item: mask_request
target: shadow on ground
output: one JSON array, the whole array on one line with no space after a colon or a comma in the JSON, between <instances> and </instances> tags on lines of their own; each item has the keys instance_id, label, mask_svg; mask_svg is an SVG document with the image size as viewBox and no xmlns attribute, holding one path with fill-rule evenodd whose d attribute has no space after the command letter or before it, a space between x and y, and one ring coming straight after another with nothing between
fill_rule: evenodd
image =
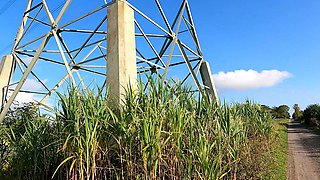
<instances>
[{"instance_id":1,"label":"shadow on ground","mask_svg":"<svg viewBox=\"0 0 320 180\"><path fill-rule=\"evenodd\" d=\"M289 147L291 144L295 144L297 146L301 146L300 151L296 152L299 153L304 153L308 156L314 159L314 160L320 167L320 135L317 134L312 131L313 130L308 129L304 126L299 123L293 122L288 125L288 133L291 133L302 134L298 137L301 138L290 142L289 143Z\"/></svg>"}]
</instances>

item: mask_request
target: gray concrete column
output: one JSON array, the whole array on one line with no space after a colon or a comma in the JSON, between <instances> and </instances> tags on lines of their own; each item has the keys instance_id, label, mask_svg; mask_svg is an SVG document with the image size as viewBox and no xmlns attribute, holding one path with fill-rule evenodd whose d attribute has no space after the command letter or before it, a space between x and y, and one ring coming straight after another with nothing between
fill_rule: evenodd
<instances>
[{"instance_id":1,"label":"gray concrete column","mask_svg":"<svg viewBox=\"0 0 320 180\"><path fill-rule=\"evenodd\" d=\"M203 61L201 64L200 68L200 72L201 76L204 86L206 86L206 92L210 97L212 99L217 100L215 101L219 102L216 90L213 79L212 80L212 75L209 63L207 61Z\"/></svg>"},{"instance_id":2,"label":"gray concrete column","mask_svg":"<svg viewBox=\"0 0 320 180\"><path fill-rule=\"evenodd\" d=\"M3 57L0 66L0 103L2 108L5 96L4 98L4 92L5 88L11 80L14 69L13 68L13 57L12 55L8 55Z\"/></svg>"},{"instance_id":3,"label":"gray concrete column","mask_svg":"<svg viewBox=\"0 0 320 180\"><path fill-rule=\"evenodd\" d=\"M130 82L131 87L136 87L137 76L136 59L135 31L134 22L134 11L123 1L114 1L116 2L108 7L108 15L107 56L107 83L110 97L113 102L117 104L121 104L125 90L128 86Z\"/></svg>"}]
</instances>

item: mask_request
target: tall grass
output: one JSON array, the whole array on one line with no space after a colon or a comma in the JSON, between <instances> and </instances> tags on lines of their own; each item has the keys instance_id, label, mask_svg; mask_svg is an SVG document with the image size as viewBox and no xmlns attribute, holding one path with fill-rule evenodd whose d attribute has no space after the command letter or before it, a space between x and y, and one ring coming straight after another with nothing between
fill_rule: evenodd
<instances>
[{"instance_id":1,"label":"tall grass","mask_svg":"<svg viewBox=\"0 0 320 180\"><path fill-rule=\"evenodd\" d=\"M60 101L57 108L51 110L52 117L36 115L27 119L22 131L13 130L8 126L3 125L3 137L11 151L6 159L7 165L1 170L3 177L13 177L19 179L46 179L50 178L57 179L173 179L233 179L242 178L247 179L247 175L251 165L259 165L259 162L244 163L249 156L247 150L255 146L259 146L258 142L267 144L265 140L270 138L272 133L272 120L270 115L262 111L259 105L249 102L242 104L227 104L219 105L210 101L205 97L200 98L192 91L190 86L184 86L173 81L163 84L157 79L150 79L147 88L144 88L145 84L140 81L136 91L128 87L122 107L111 105L107 94L81 91L72 88L65 94L59 94ZM252 178L259 177L259 172L249 173ZM29 175L25 176L14 174L14 170ZM19 166L17 161L22 162Z\"/></svg>"}]
</instances>

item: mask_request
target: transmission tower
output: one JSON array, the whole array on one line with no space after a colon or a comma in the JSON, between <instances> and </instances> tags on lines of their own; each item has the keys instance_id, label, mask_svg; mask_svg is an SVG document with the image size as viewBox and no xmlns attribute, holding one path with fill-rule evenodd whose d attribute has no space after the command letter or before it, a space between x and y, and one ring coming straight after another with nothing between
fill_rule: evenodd
<instances>
[{"instance_id":1,"label":"transmission tower","mask_svg":"<svg viewBox=\"0 0 320 180\"><path fill-rule=\"evenodd\" d=\"M91 86L103 88L107 86L116 101L120 104L123 87L137 80L137 74L161 77L164 83L169 78L178 79L183 83L192 83L201 96L206 93L214 100L218 100L208 61L204 60L188 1L184 0L175 8L166 1L162 2L158 0L138 1L112 0L76 1L66 0L62 1L28 0L27 5L10 54L2 58L0 66L0 91L1 109L0 122L20 96L30 97L41 103L45 103L60 89L65 89L68 85L81 86L84 90Z\"/></svg>"}]
</instances>

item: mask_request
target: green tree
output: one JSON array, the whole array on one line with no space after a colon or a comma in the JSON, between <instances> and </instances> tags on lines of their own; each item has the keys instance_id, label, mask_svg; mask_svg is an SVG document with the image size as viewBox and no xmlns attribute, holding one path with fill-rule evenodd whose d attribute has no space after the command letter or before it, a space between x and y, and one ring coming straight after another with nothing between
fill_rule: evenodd
<instances>
[{"instance_id":1,"label":"green tree","mask_svg":"<svg viewBox=\"0 0 320 180\"><path fill-rule=\"evenodd\" d=\"M290 114L289 112L290 108L286 105L281 105L277 107L272 107L272 108L266 105L260 105L261 109L265 112L267 112L271 114L274 118L290 118Z\"/></svg>"},{"instance_id":2,"label":"green tree","mask_svg":"<svg viewBox=\"0 0 320 180\"><path fill-rule=\"evenodd\" d=\"M289 110L290 110L289 106L285 105L281 105L277 107L273 107L272 112L271 112L274 118L290 118L290 115Z\"/></svg>"},{"instance_id":3,"label":"green tree","mask_svg":"<svg viewBox=\"0 0 320 180\"><path fill-rule=\"evenodd\" d=\"M300 120L302 115L302 110L301 112L300 108L298 104L294 104L293 108L294 110L294 112L292 116L294 120Z\"/></svg>"},{"instance_id":4,"label":"green tree","mask_svg":"<svg viewBox=\"0 0 320 180\"><path fill-rule=\"evenodd\" d=\"M268 107L270 106L265 105L261 105L261 109L265 111L266 112L272 113L270 112L272 112L272 108Z\"/></svg>"}]
</instances>

